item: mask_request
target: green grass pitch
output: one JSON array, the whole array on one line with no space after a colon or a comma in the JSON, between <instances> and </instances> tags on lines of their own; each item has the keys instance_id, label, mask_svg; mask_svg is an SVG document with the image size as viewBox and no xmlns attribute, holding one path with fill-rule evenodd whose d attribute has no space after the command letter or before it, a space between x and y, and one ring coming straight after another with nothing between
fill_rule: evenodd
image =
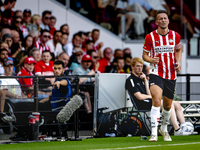
<instances>
[{"instance_id":1,"label":"green grass pitch","mask_svg":"<svg viewBox=\"0 0 200 150\"><path fill-rule=\"evenodd\" d=\"M200 149L200 135L193 135L189 136L171 136L173 141L169 142L164 142L161 136L160 135L157 142L148 142L149 137L147 137L147 140L140 140L140 137L118 137L104 138L100 138L84 139L81 141L55 141L47 142L49 141L41 142L19 143L14 144L10 144L0 145L0 150L98 150L96 149L103 150L126 150L130 149L149 150L168 150L172 149L181 150L189 150L193 149L196 150Z\"/></svg>"}]
</instances>

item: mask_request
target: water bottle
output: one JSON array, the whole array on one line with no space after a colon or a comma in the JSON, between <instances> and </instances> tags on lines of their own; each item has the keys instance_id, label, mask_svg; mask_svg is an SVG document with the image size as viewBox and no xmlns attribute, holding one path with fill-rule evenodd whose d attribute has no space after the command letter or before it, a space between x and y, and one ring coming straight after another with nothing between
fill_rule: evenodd
<instances>
[{"instance_id":1,"label":"water bottle","mask_svg":"<svg viewBox=\"0 0 200 150\"><path fill-rule=\"evenodd\" d=\"M141 140L147 140L147 137L146 136L142 136L141 134Z\"/></svg>"}]
</instances>

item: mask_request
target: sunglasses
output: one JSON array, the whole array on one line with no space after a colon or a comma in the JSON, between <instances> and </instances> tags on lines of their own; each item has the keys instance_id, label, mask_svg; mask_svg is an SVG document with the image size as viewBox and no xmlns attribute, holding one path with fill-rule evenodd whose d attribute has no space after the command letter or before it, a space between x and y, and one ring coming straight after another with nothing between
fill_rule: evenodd
<instances>
[{"instance_id":1,"label":"sunglasses","mask_svg":"<svg viewBox=\"0 0 200 150\"><path fill-rule=\"evenodd\" d=\"M94 59L97 59L99 57L97 56L93 56Z\"/></svg>"},{"instance_id":2,"label":"sunglasses","mask_svg":"<svg viewBox=\"0 0 200 150\"><path fill-rule=\"evenodd\" d=\"M15 21L15 23L19 23L22 24L22 21Z\"/></svg>"},{"instance_id":3,"label":"sunglasses","mask_svg":"<svg viewBox=\"0 0 200 150\"><path fill-rule=\"evenodd\" d=\"M42 37L46 38L50 38L50 36L45 35Z\"/></svg>"},{"instance_id":4,"label":"sunglasses","mask_svg":"<svg viewBox=\"0 0 200 150\"><path fill-rule=\"evenodd\" d=\"M51 17L45 17L45 19L51 19Z\"/></svg>"}]
</instances>

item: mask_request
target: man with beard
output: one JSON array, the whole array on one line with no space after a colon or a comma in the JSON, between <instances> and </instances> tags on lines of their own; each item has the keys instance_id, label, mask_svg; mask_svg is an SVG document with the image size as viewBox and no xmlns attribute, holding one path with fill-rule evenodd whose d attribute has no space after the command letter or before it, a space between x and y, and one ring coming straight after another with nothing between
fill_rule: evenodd
<instances>
[{"instance_id":1,"label":"man with beard","mask_svg":"<svg viewBox=\"0 0 200 150\"><path fill-rule=\"evenodd\" d=\"M55 82L54 82L52 91L50 96L41 100L40 103L43 103L50 100L51 102L52 111L54 112L58 112L70 101L71 93L71 84L68 78L67 78L62 75L64 75L65 67L63 62L61 61L55 61L54 64L54 75L58 77L62 76L64 77L59 78L56 78Z\"/></svg>"}]
</instances>

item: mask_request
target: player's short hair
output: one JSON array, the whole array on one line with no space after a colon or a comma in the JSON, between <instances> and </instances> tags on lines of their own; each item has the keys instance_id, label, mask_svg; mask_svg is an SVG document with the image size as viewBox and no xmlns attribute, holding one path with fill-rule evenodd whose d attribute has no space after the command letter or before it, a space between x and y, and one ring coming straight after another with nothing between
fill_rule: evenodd
<instances>
[{"instance_id":1,"label":"player's short hair","mask_svg":"<svg viewBox=\"0 0 200 150\"><path fill-rule=\"evenodd\" d=\"M63 61L58 60L54 62L54 65L62 65L63 68L65 68Z\"/></svg>"},{"instance_id":2,"label":"player's short hair","mask_svg":"<svg viewBox=\"0 0 200 150\"><path fill-rule=\"evenodd\" d=\"M138 62L142 64L144 64L144 62L141 58L137 57L133 58L131 62L131 66L133 66L134 67L137 61Z\"/></svg>"},{"instance_id":3,"label":"player's short hair","mask_svg":"<svg viewBox=\"0 0 200 150\"><path fill-rule=\"evenodd\" d=\"M155 17L157 21L157 18L158 14L164 13L168 16L167 12L164 10L158 10Z\"/></svg>"}]
</instances>

